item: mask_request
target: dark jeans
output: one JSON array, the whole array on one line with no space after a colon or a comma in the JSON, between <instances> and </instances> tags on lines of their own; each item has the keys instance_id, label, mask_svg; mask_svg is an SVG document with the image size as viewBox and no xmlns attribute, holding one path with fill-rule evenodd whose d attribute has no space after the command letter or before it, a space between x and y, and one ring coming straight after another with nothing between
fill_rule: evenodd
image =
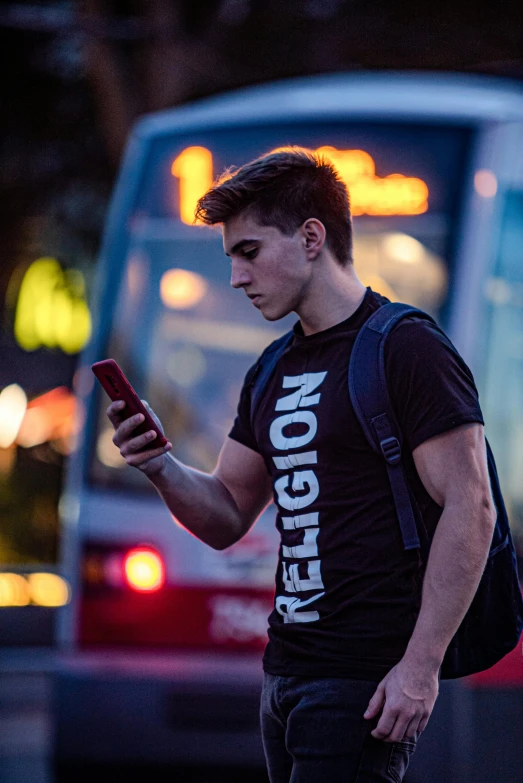
<instances>
[{"instance_id":1,"label":"dark jeans","mask_svg":"<svg viewBox=\"0 0 523 783\"><path fill-rule=\"evenodd\" d=\"M362 717L378 683L338 678L283 677L265 674L261 703L261 723L263 744L271 783L401 783L416 744L414 740L406 740L396 743L387 743L376 739L370 735L378 720L368 721Z\"/></svg>"}]
</instances>

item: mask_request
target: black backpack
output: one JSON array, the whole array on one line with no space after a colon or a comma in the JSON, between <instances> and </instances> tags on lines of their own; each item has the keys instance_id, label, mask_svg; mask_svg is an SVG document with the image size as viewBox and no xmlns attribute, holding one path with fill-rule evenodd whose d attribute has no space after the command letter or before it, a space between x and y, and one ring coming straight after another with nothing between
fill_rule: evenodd
<instances>
[{"instance_id":1,"label":"black backpack","mask_svg":"<svg viewBox=\"0 0 523 783\"><path fill-rule=\"evenodd\" d=\"M405 317L427 320L439 329L432 317L418 309L402 303L387 303L373 313L360 329L352 352L348 370L348 382L350 398L363 431L371 447L386 460L386 465L405 549L420 549L423 562L427 560L430 543L420 512L409 492L401 455L403 438L392 407L386 383L384 351L387 335ZM473 601L445 654L440 673L443 679L458 678L490 668L516 646L523 629L523 601L518 577L516 555L494 459L490 446L486 440L488 464L492 493L497 512L496 524L486 566ZM271 344L260 357L251 380L251 421L254 416L262 392L273 373L278 361L291 342L293 334L289 332Z\"/></svg>"}]
</instances>

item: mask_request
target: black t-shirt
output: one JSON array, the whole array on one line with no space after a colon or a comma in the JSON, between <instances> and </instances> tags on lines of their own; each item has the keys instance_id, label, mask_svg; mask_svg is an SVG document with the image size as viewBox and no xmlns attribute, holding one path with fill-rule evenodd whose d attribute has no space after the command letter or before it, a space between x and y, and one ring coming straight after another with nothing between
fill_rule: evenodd
<instances>
[{"instance_id":1,"label":"black t-shirt","mask_svg":"<svg viewBox=\"0 0 523 783\"><path fill-rule=\"evenodd\" d=\"M415 624L421 600L421 575L418 550L404 550L384 459L374 453L365 438L350 401L347 380L348 363L358 331L370 314L389 300L368 288L360 307L346 320L321 332L305 337L298 321L292 341L281 358L258 404L253 427L250 418L250 384L253 368L247 374L230 437L261 454L272 479L277 510L276 525L281 537L274 609L269 618L269 640L264 657L264 671L277 675L334 676L378 681L402 658ZM406 319L388 336L385 359L388 389L404 438L404 461L411 491L428 527L435 527L442 509L430 498L416 472L411 453L422 441L465 423L483 421L472 374L448 338L427 322Z\"/></svg>"}]
</instances>

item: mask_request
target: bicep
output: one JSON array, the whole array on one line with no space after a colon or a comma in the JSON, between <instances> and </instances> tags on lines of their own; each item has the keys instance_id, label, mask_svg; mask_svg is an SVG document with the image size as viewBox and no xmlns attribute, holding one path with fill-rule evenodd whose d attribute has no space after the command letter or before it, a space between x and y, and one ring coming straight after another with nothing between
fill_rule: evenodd
<instances>
[{"instance_id":1,"label":"bicep","mask_svg":"<svg viewBox=\"0 0 523 783\"><path fill-rule=\"evenodd\" d=\"M234 500L244 524L245 532L249 529L272 498L271 482L263 458L256 452L231 438L227 438L220 453L217 465L213 474L226 488Z\"/></svg>"},{"instance_id":2,"label":"bicep","mask_svg":"<svg viewBox=\"0 0 523 783\"><path fill-rule=\"evenodd\" d=\"M418 474L427 492L438 505L442 507L451 504L466 504L472 507L479 503L492 505L492 502L483 425L476 423L468 423L428 439L415 448L412 453Z\"/></svg>"}]
</instances>

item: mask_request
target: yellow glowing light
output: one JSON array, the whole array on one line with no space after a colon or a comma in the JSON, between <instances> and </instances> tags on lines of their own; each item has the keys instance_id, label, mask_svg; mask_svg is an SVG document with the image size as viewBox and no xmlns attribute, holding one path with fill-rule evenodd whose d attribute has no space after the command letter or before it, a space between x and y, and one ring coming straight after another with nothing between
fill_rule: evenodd
<instances>
[{"instance_id":1,"label":"yellow glowing light","mask_svg":"<svg viewBox=\"0 0 523 783\"><path fill-rule=\"evenodd\" d=\"M391 174L384 178L378 177L375 172L375 164L373 158L367 153L361 150L338 150L330 146L324 146L316 150L334 164L349 191L352 215L411 215L420 214L427 211L429 190L425 182L418 178L405 176L401 174Z\"/></svg>"},{"instance_id":2,"label":"yellow glowing light","mask_svg":"<svg viewBox=\"0 0 523 783\"><path fill-rule=\"evenodd\" d=\"M364 214L378 216L401 215L417 215L427 211L429 191L425 182L421 179L397 173L391 174L383 178L376 175L375 163L371 155L363 150L339 150L329 145L318 148L317 152L322 154L333 163L349 190L351 203L352 214L356 216ZM188 224L194 224L194 213L198 199L211 187L213 180L213 162L212 153L204 147L188 147L174 160L170 172L179 179L179 209L181 221Z\"/></svg>"},{"instance_id":3,"label":"yellow glowing light","mask_svg":"<svg viewBox=\"0 0 523 783\"><path fill-rule=\"evenodd\" d=\"M477 193L484 198L492 198L496 195L497 189L497 179L495 175L492 171L485 169L477 171L474 176L474 186Z\"/></svg>"},{"instance_id":4,"label":"yellow glowing light","mask_svg":"<svg viewBox=\"0 0 523 783\"><path fill-rule=\"evenodd\" d=\"M64 606L69 602L70 594L69 587L66 581L57 575L49 573L33 573L28 575L27 579L32 603L41 606L53 607Z\"/></svg>"},{"instance_id":5,"label":"yellow glowing light","mask_svg":"<svg viewBox=\"0 0 523 783\"><path fill-rule=\"evenodd\" d=\"M30 594L28 582L22 575L11 573L0 573L0 606L6 607L9 606L27 606L30 602Z\"/></svg>"},{"instance_id":6,"label":"yellow glowing light","mask_svg":"<svg viewBox=\"0 0 523 783\"><path fill-rule=\"evenodd\" d=\"M195 306L206 295L208 288L208 282L199 274L182 269L170 269L163 274L160 284L160 294L163 304L167 307L174 309L188 309Z\"/></svg>"},{"instance_id":7,"label":"yellow glowing light","mask_svg":"<svg viewBox=\"0 0 523 783\"><path fill-rule=\"evenodd\" d=\"M16 384L12 384L4 388L0 395L0 447L5 448L9 448L15 441L23 421L26 412L27 404L27 398L22 388Z\"/></svg>"},{"instance_id":8,"label":"yellow glowing light","mask_svg":"<svg viewBox=\"0 0 523 783\"><path fill-rule=\"evenodd\" d=\"M97 456L100 462L108 467L115 468L120 468L125 467L127 463L121 455L119 450L114 444L112 440L114 434L114 430L112 427L104 430L99 436L97 442Z\"/></svg>"},{"instance_id":9,"label":"yellow glowing light","mask_svg":"<svg viewBox=\"0 0 523 783\"><path fill-rule=\"evenodd\" d=\"M162 560L158 554L149 550L143 549L136 549L127 555L124 562L124 566L125 574L130 586L139 591L154 591L160 588L164 584L165 578L165 572Z\"/></svg>"},{"instance_id":10,"label":"yellow glowing light","mask_svg":"<svg viewBox=\"0 0 523 783\"><path fill-rule=\"evenodd\" d=\"M212 154L208 149L198 146L193 146L182 151L172 163L171 174L179 180L179 192L180 218L184 223L191 224L195 223L194 214L197 201L211 187L213 180L213 163Z\"/></svg>"},{"instance_id":11,"label":"yellow glowing light","mask_svg":"<svg viewBox=\"0 0 523 783\"><path fill-rule=\"evenodd\" d=\"M87 343L91 334L91 319L89 310L84 298L85 288L82 274L75 270L64 272L56 259L46 257L34 261L25 274L21 283L15 312L14 331L16 340L24 350L32 351L42 347L52 348L57 347L69 354L78 353Z\"/></svg>"},{"instance_id":12,"label":"yellow glowing light","mask_svg":"<svg viewBox=\"0 0 523 783\"><path fill-rule=\"evenodd\" d=\"M414 238L408 235L400 233L394 233L386 236L383 241L383 250L396 261L411 264L420 263L423 259L425 254L425 250L422 244Z\"/></svg>"}]
</instances>

